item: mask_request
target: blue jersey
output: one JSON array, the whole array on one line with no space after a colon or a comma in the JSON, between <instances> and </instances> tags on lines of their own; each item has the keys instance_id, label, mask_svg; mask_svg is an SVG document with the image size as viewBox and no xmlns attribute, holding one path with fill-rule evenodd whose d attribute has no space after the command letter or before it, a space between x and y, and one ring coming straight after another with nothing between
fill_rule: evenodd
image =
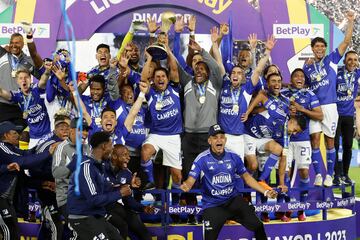
<instances>
[{"instance_id":1,"label":"blue jersey","mask_svg":"<svg viewBox=\"0 0 360 240\"><path fill-rule=\"evenodd\" d=\"M251 81L248 81L237 89L234 89L231 85L230 79L226 75L223 82L223 87L220 94L218 120L219 124L224 130L226 134L241 135L244 133L244 124L241 120L241 115L246 112L248 106L251 99L254 88Z\"/></svg>"},{"instance_id":2,"label":"blue jersey","mask_svg":"<svg viewBox=\"0 0 360 240\"><path fill-rule=\"evenodd\" d=\"M30 89L30 94L26 97L20 90L14 91L10 91L11 95L11 101L19 105L19 106L22 111L26 115L26 120L30 130L29 129L30 138L34 138L37 139L42 137L42 136L51 132L50 127L50 122L44 100L45 94L45 89L40 89L36 83Z\"/></svg>"},{"instance_id":3,"label":"blue jersey","mask_svg":"<svg viewBox=\"0 0 360 240\"><path fill-rule=\"evenodd\" d=\"M93 122L95 122L98 128L101 128L101 124L100 122L101 118L101 114L103 110L106 106L112 102L110 98L109 94L104 94L104 95L100 101L96 102L93 101L91 97L91 96L82 95L81 98L85 106L87 111L91 117Z\"/></svg>"},{"instance_id":4,"label":"blue jersey","mask_svg":"<svg viewBox=\"0 0 360 240\"><path fill-rule=\"evenodd\" d=\"M284 137L284 127L287 121L287 117L289 112L289 99L281 95L279 97L275 97L269 94L269 99L265 102L264 106L266 110L260 113L256 114L252 116L246 121L245 126L245 133L256 138L265 138L280 139Z\"/></svg>"},{"instance_id":5,"label":"blue jersey","mask_svg":"<svg viewBox=\"0 0 360 240\"><path fill-rule=\"evenodd\" d=\"M96 75L102 75L104 77L105 81L105 87L104 91L106 95L109 91L107 87L109 84L109 80L110 66L107 67L103 69L100 69L100 66L98 65L94 67L89 71L87 73L87 78L89 79ZM118 74L118 69L117 72Z\"/></svg>"},{"instance_id":6,"label":"blue jersey","mask_svg":"<svg viewBox=\"0 0 360 240\"><path fill-rule=\"evenodd\" d=\"M148 102L149 108L149 112L151 119L150 133L162 135L169 135L180 134L182 131L182 118L180 100L178 89L171 87L173 86L168 85L167 89L161 93L151 88L149 92L146 96Z\"/></svg>"},{"instance_id":7,"label":"blue jersey","mask_svg":"<svg viewBox=\"0 0 360 240\"><path fill-rule=\"evenodd\" d=\"M323 58L320 62L316 62L310 66L305 64L303 69L305 73L306 79L306 83L310 88L314 92L318 98L321 105L331 104L337 102L336 93L336 87L337 65L342 57L339 53L337 49L331 53Z\"/></svg>"},{"instance_id":8,"label":"blue jersey","mask_svg":"<svg viewBox=\"0 0 360 240\"><path fill-rule=\"evenodd\" d=\"M355 109L354 106L354 99L356 98L357 94L360 77L360 69L358 68L354 70L356 71L350 72L347 71L344 66L338 69L336 84L337 98L337 108L339 116L354 116Z\"/></svg>"},{"instance_id":9,"label":"blue jersey","mask_svg":"<svg viewBox=\"0 0 360 240\"><path fill-rule=\"evenodd\" d=\"M224 154L220 159L216 158L210 150L206 150L198 155L193 164L189 173L190 176L196 179L201 177L201 182L203 193L202 195L203 209L218 206L224 203L237 194L235 187L236 182L235 177L236 174L241 175L245 173L246 171L245 167L240 157L234 153L225 149Z\"/></svg>"},{"instance_id":10,"label":"blue jersey","mask_svg":"<svg viewBox=\"0 0 360 240\"><path fill-rule=\"evenodd\" d=\"M282 89L281 94L291 99L292 97L295 101L295 102L299 104L305 108L305 109L312 110L315 108L320 106L319 100L318 99L315 94L311 91L306 89L302 89L300 90L298 89L288 88L283 90ZM309 126L309 122L310 118L303 114L299 112L297 112L297 114L301 114L305 116L307 120L306 129L305 129L301 132L291 136L289 141L309 141L310 139Z\"/></svg>"},{"instance_id":11,"label":"blue jersey","mask_svg":"<svg viewBox=\"0 0 360 240\"><path fill-rule=\"evenodd\" d=\"M131 171L128 169L119 169L113 166L113 164L109 161L105 161L104 164L104 168L105 178L108 183L113 186L119 187L126 184L131 185L131 181L133 176ZM125 206L126 207L138 212L143 212L144 206L133 198L133 196L125 196L127 197L122 197L122 201Z\"/></svg>"},{"instance_id":12,"label":"blue jersey","mask_svg":"<svg viewBox=\"0 0 360 240\"><path fill-rule=\"evenodd\" d=\"M134 148L139 148L145 140L146 136L146 129L144 124L145 122L145 109L141 106L140 110L137 115L133 124L131 132L125 136L125 142L127 146ZM114 102L111 106L116 112L117 120L119 125L124 125L125 120L129 113L132 106L132 105L125 103L123 100L119 99L118 100Z\"/></svg>"},{"instance_id":13,"label":"blue jersey","mask_svg":"<svg viewBox=\"0 0 360 240\"><path fill-rule=\"evenodd\" d=\"M126 145L125 144L125 138L129 133L125 126L118 123L115 128L113 132L111 133L110 137L112 141L113 145L118 144ZM92 120L91 127L91 128L88 135L88 139L90 140L92 136L95 132L103 131L102 127L100 126L99 128Z\"/></svg>"}]
</instances>

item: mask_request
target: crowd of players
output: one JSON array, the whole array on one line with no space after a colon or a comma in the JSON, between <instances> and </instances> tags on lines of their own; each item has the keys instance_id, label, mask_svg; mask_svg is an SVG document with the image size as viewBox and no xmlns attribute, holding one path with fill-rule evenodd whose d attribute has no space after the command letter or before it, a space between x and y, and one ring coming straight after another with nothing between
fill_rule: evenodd
<instances>
[{"instance_id":1,"label":"crowd of players","mask_svg":"<svg viewBox=\"0 0 360 240\"><path fill-rule=\"evenodd\" d=\"M334 51L326 56L327 44L323 38L315 38L310 42L315 57L306 61L303 68L293 70L287 86L283 84L282 69L269 61L272 49L278 47L273 36L269 36L265 44L265 51L258 62L253 61L258 40L255 33L249 36L249 46L240 50L236 63L222 60L225 52L220 53L219 46L230 30L226 24L211 29L212 48L208 53L195 41L196 19L193 15L186 26L181 16L175 21L173 49L169 47L167 34L159 31L155 21L149 19L147 26L150 36L149 45L155 43L166 51L168 60L158 61L147 51L143 52L146 60L142 67L139 63L141 54L133 38L140 25L133 21L116 57L111 58L109 45L99 44L95 52L98 65L86 73L76 73L77 86L73 85L70 51L58 49L52 58L42 58L37 51L31 30L26 35L30 56L23 54L24 39L21 34L12 34L9 46L0 48L0 157L0 186L1 230L4 239L18 239L17 216L13 203L20 187L35 188L42 207L42 219L50 233L42 232L38 239L61 239L65 236L81 239L126 239L130 230L140 239L150 239L150 235L139 217L138 212L153 213L154 207L141 204L141 189L166 188L170 183L172 189L180 189L187 193L192 187L201 188L205 239L216 239L225 220L235 220L254 232L257 239L267 239L263 225L247 202L252 200L246 194L240 195L244 188L251 187L264 195L263 200L276 197L277 193L269 184L270 173L276 166L279 192L286 193L290 185L290 174L300 174L299 188L310 187L309 167L313 167L316 173L314 185L330 187L334 184L352 184L348 174L354 128L354 102L357 95L359 74L358 53L347 49L351 41L355 15L350 10L347 14L347 29L344 39ZM188 193L181 194L172 193L172 204L197 204L196 194ZM185 60L181 54L180 36L186 27L190 31L189 53ZM19 150L19 145L21 126L28 126L29 138L29 150ZM319 149L321 132L325 137L327 167L324 181L321 168L323 160ZM338 136L342 136L343 162L337 162ZM78 122L82 123L81 146L76 146L76 131ZM82 154L82 164L76 167L77 152ZM307 201L307 191L301 191L300 201ZM297 213L300 221L307 219L303 211ZM289 216L284 213L280 217L282 221L290 221ZM196 223L195 216L189 216L189 223ZM269 221L268 215L264 213L261 220ZM337 66L344 55L344 66ZM74 173L77 168L79 172L78 182ZM155 169L153 164L160 161L161 165ZM80 108L84 119L78 119ZM172 216L174 222L180 221L177 216ZM89 96L83 93L90 88Z\"/></svg>"}]
</instances>

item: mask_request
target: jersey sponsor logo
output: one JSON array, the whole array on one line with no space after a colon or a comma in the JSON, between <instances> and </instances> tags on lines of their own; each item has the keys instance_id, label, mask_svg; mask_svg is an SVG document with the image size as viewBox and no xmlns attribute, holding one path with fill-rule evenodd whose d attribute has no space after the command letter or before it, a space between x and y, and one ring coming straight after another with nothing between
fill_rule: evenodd
<instances>
[{"instance_id":1,"label":"jersey sponsor logo","mask_svg":"<svg viewBox=\"0 0 360 240\"><path fill-rule=\"evenodd\" d=\"M311 90L314 91L318 89L319 87L323 87L329 85L330 83L331 82L327 79L325 79L321 81L316 84L315 83L312 87L311 85Z\"/></svg>"},{"instance_id":2,"label":"jersey sponsor logo","mask_svg":"<svg viewBox=\"0 0 360 240\"><path fill-rule=\"evenodd\" d=\"M157 114L157 118L158 120L162 120L170 118L175 116L178 115L179 111L178 109L173 109L171 110L161 114Z\"/></svg>"},{"instance_id":3,"label":"jersey sponsor logo","mask_svg":"<svg viewBox=\"0 0 360 240\"><path fill-rule=\"evenodd\" d=\"M223 96L221 98L221 104L232 104L233 102L231 97L227 97Z\"/></svg>"},{"instance_id":4,"label":"jersey sponsor logo","mask_svg":"<svg viewBox=\"0 0 360 240\"><path fill-rule=\"evenodd\" d=\"M220 111L222 114L229 115L237 115L235 116L239 115L238 112L234 112L232 108L228 109L221 107Z\"/></svg>"},{"instance_id":5,"label":"jersey sponsor logo","mask_svg":"<svg viewBox=\"0 0 360 240\"><path fill-rule=\"evenodd\" d=\"M211 192L212 195L215 196L224 196L232 194L233 190L233 187L232 186L219 190L212 189Z\"/></svg>"},{"instance_id":6,"label":"jersey sponsor logo","mask_svg":"<svg viewBox=\"0 0 360 240\"><path fill-rule=\"evenodd\" d=\"M232 178L230 174L229 173L225 173L221 172L220 173L213 176L212 179L212 185L225 186L231 183L232 183Z\"/></svg>"},{"instance_id":7,"label":"jersey sponsor logo","mask_svg":"<svg viewBox=\"0 0 360 240\"><path fill-rule=\"evenodd\" d=\"M121 184L125 184L126 182L126 178L125 177L121 177L120 182Z\"/></svg>"}]
</instances>

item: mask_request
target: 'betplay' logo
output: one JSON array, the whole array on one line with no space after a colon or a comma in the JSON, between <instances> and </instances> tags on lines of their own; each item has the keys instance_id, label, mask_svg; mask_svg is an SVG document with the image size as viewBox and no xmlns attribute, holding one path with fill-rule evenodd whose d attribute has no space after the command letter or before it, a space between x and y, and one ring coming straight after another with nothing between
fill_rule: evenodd
<instances>
[{"instance_id":1,"label":"'betplay' logo","mask_svg":"<svg viewBox=\"0 0 360 240\"><path fill-rule=\"evenodd\" d=\"M273 24L273 35L277 38L289 39L290 38L308 38L323 37L324 35L324 28L323 24Z\"/></svg>"}]
</instances>

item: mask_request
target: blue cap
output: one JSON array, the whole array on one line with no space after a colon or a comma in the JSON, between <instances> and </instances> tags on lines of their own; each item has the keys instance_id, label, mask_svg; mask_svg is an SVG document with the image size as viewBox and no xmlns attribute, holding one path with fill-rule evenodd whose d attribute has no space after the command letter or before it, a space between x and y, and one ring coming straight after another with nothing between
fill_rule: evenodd
<instances>
[{"instance_id":1,"label":"blue cap","mask_svg":"<svg viewBox=\"0 0 360 240\"><path fill-rule=\"evenodd\" d=\"M5 121L0 123L0 135L2 135L12 130L18 131L22 130L22 127L21 126L17 126L12 123L13 122L7 121Z\"/></svg>"},{"instance_id":2,"label":"blue cap","mask_svg":"<svg viewBox=\"0 0 360 240\"><path fill-rule=\"evenodd\" d=\"M225 133L223 129L222 129L220 125L216 124L212 126L209 129L208 135L210 136L214 136L220 133L223 134Z\"/></svg>"}]
</instances>

